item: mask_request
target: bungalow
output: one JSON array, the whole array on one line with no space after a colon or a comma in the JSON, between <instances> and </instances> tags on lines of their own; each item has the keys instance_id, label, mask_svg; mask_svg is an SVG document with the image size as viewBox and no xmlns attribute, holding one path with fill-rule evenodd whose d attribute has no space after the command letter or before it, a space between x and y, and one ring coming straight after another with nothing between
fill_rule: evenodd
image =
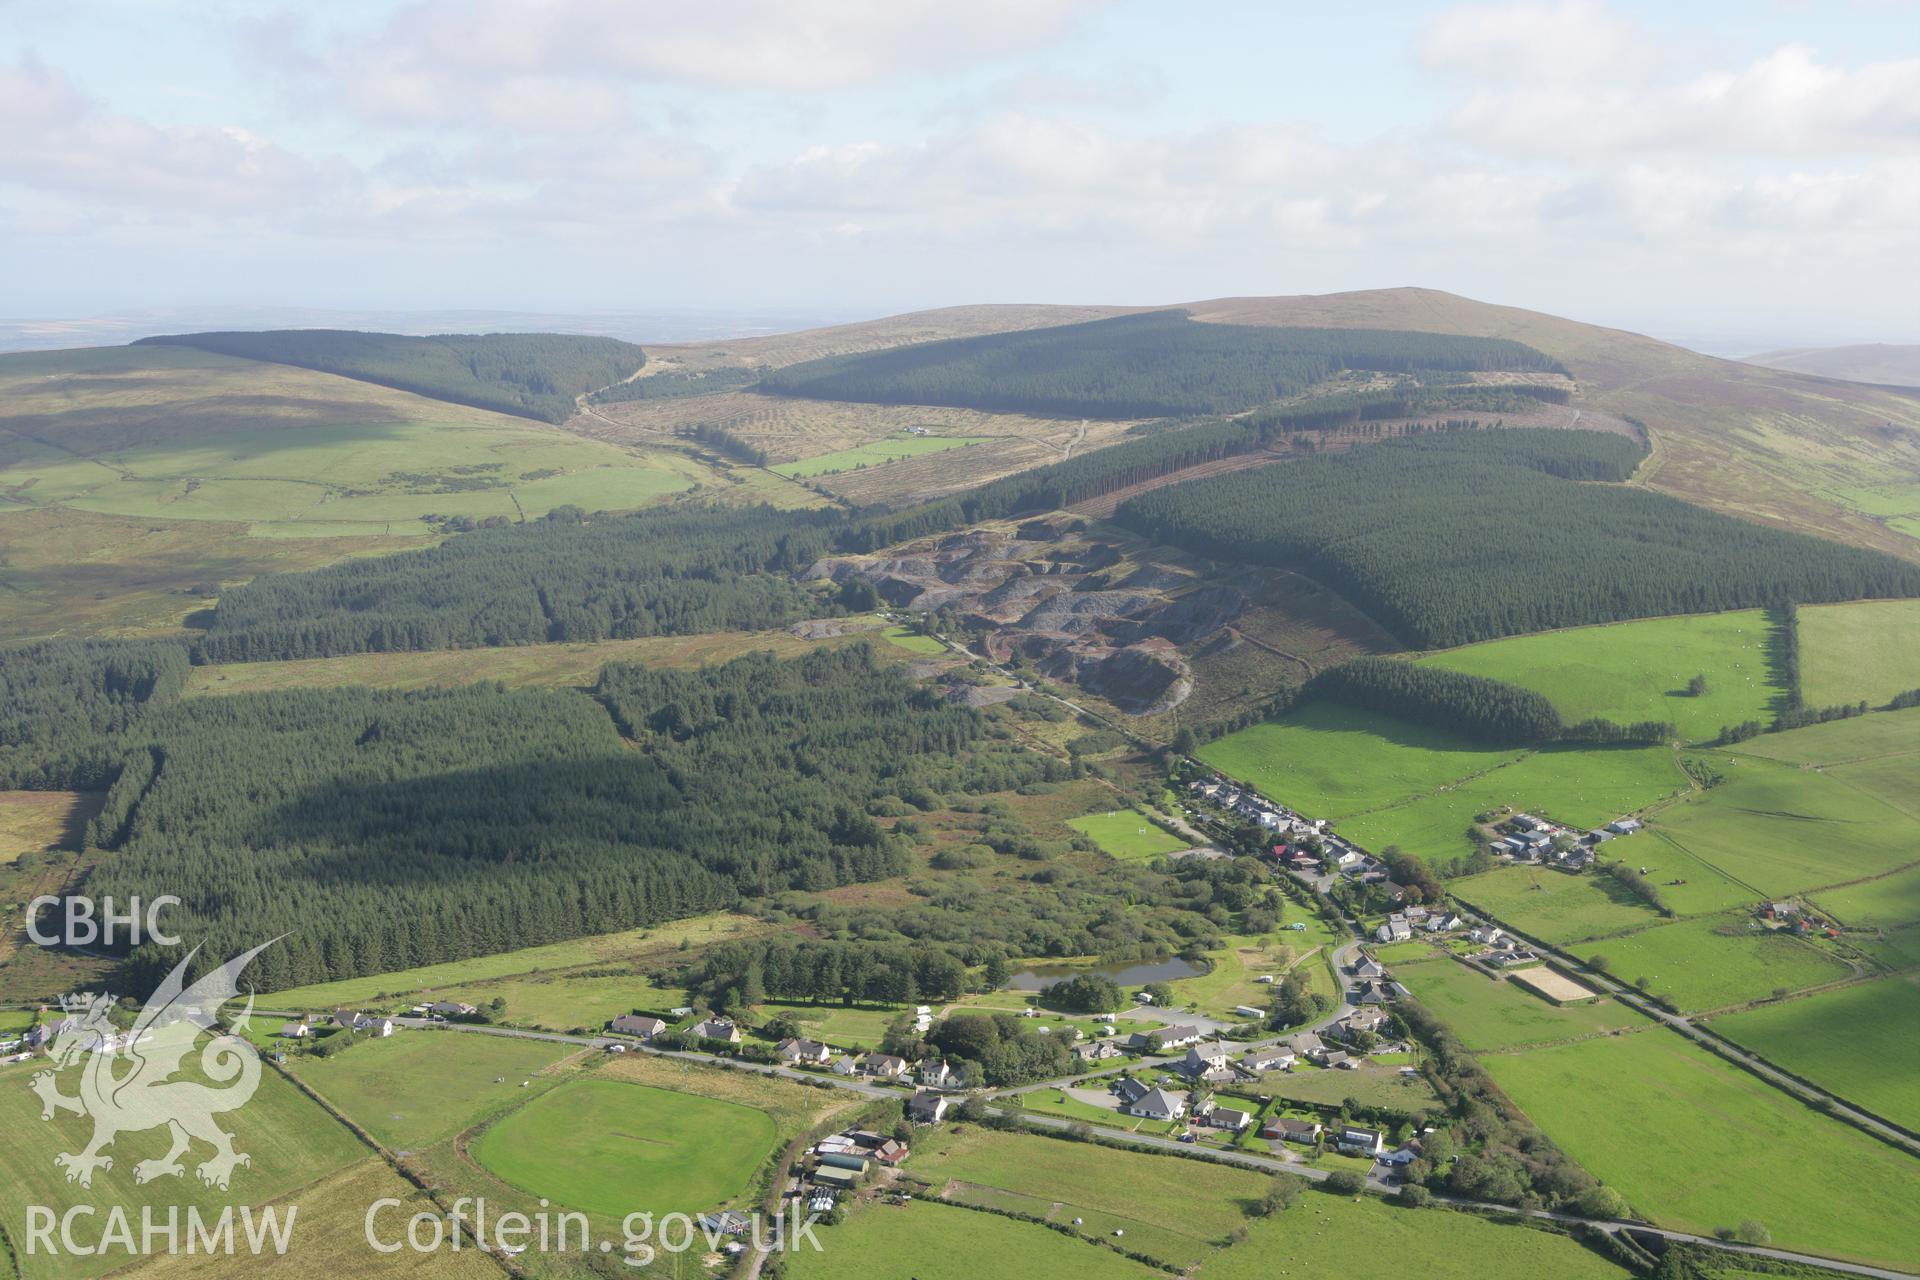
<instances>
[{"instance_id":1,"label":"bungalow","mask_svg":"<svg viewBox=\"0 0 1920 1280\"><path fill-rule=\"evenodd\" d=\"M1386 1151L1383 1133L1378 1131L1349 1125L1340 1127L1335 1138L1335 1145L1341 1153L1379 1156Z\"/></svg>"},{"instance_id":2,"label":"bungalow","mask_svg":"<svg viewBox=\"0 0 1920 1280\"><path fill-rule=\"evenodd\" d=\"M1219 1041L1205 1041L1190 1046L1180 1065L1183 1073L1196 1076L1226 1068L1230 1058L1230 1048Z\"/></svg>"},{"instance_id":3,"label":"bungalow","mask_svg":"<svg viewBox=\"0 0 1920 1280\"><path fill-rule=\"evenodd\" d=\"M1076 1046L1073 1052L1076 1062L1082 1065L1115 1058L1122 1056L1122 1051L1119 1046L1110 1040L1099 1040Z\"/></svg>"},{"instance_id":4,"label":"bungalow","mask_svg":"<svg viewBox=\"0 0 1920 1280\"><path fill-rule=\"evenodd\" d=\"M279 1037L293 1039L303 1039L311 1037L311 1028L305 1021L283 1024L278 1033ZM32 1032L28 1032L31 1040ZM40 1028L33 1028L34 1032Z\"/></svg>"},{"instance_id":5,"label":"bungalow","mask_svg":"<svg viewBox=\"0 0 1920 1280\"><path fill-rule=\"evenodd\" d=\"M1298 1119L1290 1117L1281 1116L1270 1118L1259 1132L1265 1138L1310 1145L1318 1141L1323 1131L1323 1126L1317 1121Z\"/></svg>"},{"instance_id":6,"label":"bungalow","mask_svg":"<svg viewBox=\"0 0 1920 1280\"><path fill-rule=\"evenodd\" d=\"M1350 1041L1359 1033L1376 1033L1388 1020L1388 1015L1378 1008L1362 1008L1354 1011L1330 1026L1327 1031L1341 1040Z\"/></svg>"},{"instance_id":7,"label":"bungalow","mask_svg":"<svg viewBox=\"0 0 1920 1280\"><path fill-rule=\"evenodd\" d=\"M1340 851L1329 860L1336 869L1343 871L1364 866L1367 861L1365 856L1349 848Z\"/></svg>"},{"instance_id":8,"label":"bungalow","mask_svg":"<svg viewBox=\"0 0 1920 1280\"><path fill-rule=\"evenodd\" d=\"M1352 972L1358 978L1365 980L1374 980L1384 978L1388 971L1378 962L1370 957L1363 957L1358 963L1353 966Z\"/></svg>"},{"instance_id":9,"label":"bungalow","mask_svg":"<svg viewBox=\"0 0 1920 1280\"><path fill-rule=\"evenodd\" d=\"M1178 1120L1185 1112L1186 1105L1183 1099L1163 1089L1153 1087L1125 1109L1129 1114L1155 1120L1168 1121Z\"/></svg>"},{"instance_id":10,"label":"bungalow","mask_svg":"<svg viewBox=\"0 0 1920 1280\"><path fill-rule=\"evenodd\" d=\"M845 1078L858 1074L859 1067L857 1062L852 1056L844 1054L834 1060L830 1067L833 1074Z\"/></svg>"},{"instance_id":11,"label":"bungalow","mask_svg":"<svg viewBox=\"0 0 1920 1280\"><path fill-rule=\"evenodd\" d=\"M1326 1048L1320 1036L1312 1031L1298 1033L1289 1039L1295 1052L1310 1059L1317 1052Z\"/></svg>"},{"instance_id":12,"label":"bungalow","mask_svg":"<svg viewBox=\"0 0 1920 1280\"><path fill-rule=\"evenodd\" d=\"M872 1077L889 1080L900 1080L909 1074L909 1063L897 1056L882 1054L869 1054L862 1060L861 1068L864 1073Z\"/></svg>"},{"instance_id":13,"label":"bungalow","mask_svg":"<svg viewBox=\"0 0 1920 1280\"><path fill-rule=\"evenodd\" d=\"M1161 1049L1174 1049L1196 1044L1203 1038L1199 1028L1189 1025L1168 1025L1147 1034L1149 1038L1158 1042Z\"/></svg>"},{"instance_id":14,"label":"bungalow","mask_svg":"<svg viewBox=\"0 0 1920 1280\"><path fill-rule=\"evenodd\" d=\"M950 1104L950 1099L944 1095L925 1091L917 1091L907 1102L905 1112L908 1120L915 1124L930 1125L939 1123L943 1118Z\"/></svg>"},{"instance_id":15,"label":"bungalow","mask_svg":"<svg viewBox=\"0 0 1920 1280\"><path fill-rule=\"evenodd\" d=\"M1365 982L1358 985L1351 997L1354 1002L1364 1005L1377 1005L1393 998L1389 993L1388 984L1381 982Z\"/></svg>"},{"instance_id":16,"label":"bungalow","mask_svg":"<svg viewBox=\"0 0 1920 1280\"><path fill-rule=\"evenodd\" d=\"M1626 817L1607 824L1607 829L1618 835L1629 835L1641 829L1642 823L1636 819L1630 817Z\"/></svg>"},{"instance_id":17,"label":"bungalow","mask_svg":"<svg viewBox=\"0 0 1920 1280\"><path fill-rule=\"evenodd\" d=\"M1240 1070L1250 1074L1291 1069L1296 1059L1295 1053L1283 1047L1275 1046L1249 1052L1236 1063Z\"/></svg>"},{"instance_id":18,"label":"bungalow","mask_svg":"<svg viewBox=\"0 0 1920 1280\"><path fill-rule=\"evenodd\" d=\"M1426 929L1430 932L1447 932L1459 928L1464 922L1463 918L1456 913L1448 911L1431 914L1425 924Z\"/></svg>"},{"instance_id":19,"label":"bungalow","mask_svg":"<svg viewBox=\"0 0 1920 1280\"><path fill-rule=\"evenodd\" d=\"M1411 926L1405 916L1396 913L1389 916L1388 920L1380 925L1376 931L1376 937L1383 942L1400 942L1409 940L1412 935Z\"/></svg>"},{"instance_id":20,"label":"bungalow","mask_svg":"<svg viewBox=\"0 0 1920 1280\"><path fill-rule=\"evenodd\" d=\"M824 1065L832 1059L832 1051L826 1044L803 1038L787 1038L776 1045L776 1054L784 1062L797 1064Z\"/></svg>"},{"instance_id":21,"label":"bungalow","mask_svg":"<svg viewBox=\"0 0 1920 1280\"><path fill-rule=\"evenodd\" d=\"M737 1026L730 1020L722 1018L710 1018L695 1024L689 1031L695 1038L717 1040L732 1044L739 1044L742 1038Z\"/></svg>"},{"instance_id":22,"label":"bungalow","mask_svg":"<svg viewBox=\"0 0 1920 1280\"><path fill-rule=\"evenodd\" d=\"M917 1072L917 1080L920 1085L936 1088L962 1088L965 1082L962 1073L953 1067L944 1059L931 1059L921 1062Z\"/></svg>"},{"instance_id":23,"label":"bungalow","mask_svg":"<svg viewBox=\"0 0 1920 1280\"><path fill-rule=\"evenodd\" d=\"M1309 1060L1324 1068L1338 1067L1350 1060L1350 1056L1346 1051L1327 1048L1323 1046L1321 1049L1309 1054Z\"/></svg>"},{"instance_id":24,"label":"bungalow","mask_svg":"<svg viewBox=\"0 0 1920 1280\"><path fill-rule=\"evenodd\" d=\"M1151 1091L1151 1087L1138 1079L1128 1076L1115 1081L1110 1090L1117 1096L1123 1109L1129 1108Z\"/></svg>"},{"instance_id":25,"label":"bungalow","mask_svg":"<svg viewBox=\"0 0 1920 1280\"><path fill-rule=\"evenodd\" d=\"M1468 939L1475 943L1491 945L1497 944L1504 935L1504 931L1500 927L1489 925L1477 926L1468 932Z\"/></svg>"},{"instance_id":26,"label":"bungalow","mask_svg":"<svg viewBox=\"0 0 1920 1280\"><path fill-rule=\"evenodd\" d=\"M1206 1103L1205 1114L1197 1117L1203 1123L1214 1128L1224 1129L1236 1133L1246 1128L1252 1121L1253 1117L1248 1111Z\"/></svg>"},{"instance_id":27,"label":"bungalow","mask_svg":"<svg viewBox=\"0 0 1920 1280\"><path fill-rule=\"evenodd\" d=\"M429 1010L432 1014L442 1017L470 1017L478 1012L476 1006L467 1003L454 1001L440 1001L430 1005Z\"/></svg>"},{"instance_id":28,"label":"bungalow","mask_svg":"<svg viewBox=\"0 0 1920 1280\"><path fill-rule=\"evenodd\" d=\"M667 1030L669 1024L658 1017L630 1013L617 1016L609 1023L610 1030L616 1033L636 1036L642 1039L650 1039Z\"/></svg>"}]
</instances>

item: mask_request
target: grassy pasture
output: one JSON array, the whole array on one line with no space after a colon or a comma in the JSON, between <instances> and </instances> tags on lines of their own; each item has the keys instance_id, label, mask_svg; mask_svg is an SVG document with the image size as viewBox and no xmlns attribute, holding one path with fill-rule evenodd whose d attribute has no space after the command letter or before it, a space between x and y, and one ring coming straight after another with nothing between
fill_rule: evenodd
<instances>
[{"instance_id":1,"label":"grassy pasture","mask_svg":"<svg viewBox=\"0 0 1920 1280\"><path fill-rule=\"evenodd\" d=\"M1787 763L1832 766L1888 757L1920 755L1920 707L1894 712L1882 712L1820 724L1776 734L1767 734L1739 745L1736 754L1758 756Z\"/></svg>"},{"instance_id":2,"label":"grassy pasture","mask_svg":"<svg viewBox=\"0 0 1920 1280\"><path fill-rule=\"evenodd\" d=\"M1708 1010L1765 998L1780 989L1792 991L1844 979L1852 969L1814 946L1786 934L1748 928L1751 918L1741 912L1677 922L1574 946L1571 950L1584 960L1600 954L1608 960L1607 971L1631 983L1647 977L1650 991L1673 1001L1685 1011Z\"/></svg>"},{"instance_id":3,"label":"grassy pasture","mask_svg":"<svg viewBox=\"0 0 1920 1280\"><path fill-rule=\"evenodd\" d=\"M909 1167L913 1175L939 1185L948 1178L1060 1204L1055 1220L1089 1219L1083 1229L1109 1235L1111 1222L1121 1226L1131 1247L1181 1265L1200 1259L1244 1221L1244 1204L1260 1196L1266 1176L1249 1171L1155 1156L1108 1150L1049 1138L995 1133L976 1126L944 1131L919 1139Z\"/></svg>"},{"instance_id":4,"label":"grassy pasture","mask_svg":"<svg viewBox=\"0 0 1920 1280\"><path fill-rule=\"evenodd\" d=\"M537 1080L530 1090L520 1086L574 1052L567 1046L550 1042L454 1031L400 1030L390 1037L367 1040L331 1057L295 1059L288 1065L309 1086L389 1147L409 1150L423 1148L448 1137L490 1113L525 1100L533 1090L551 1087L553 1079Z\"/></svg>"},{"instance_id":5,"label":"grassy pasture","mask_svg":"<svg viewBox=\"0 0 1920 1280\"><path fill-rule=\"evenodd\" d=\"M1920 924L1920 866L1885 877L1820 891L1813 895L1813 902L1849 926L1865 928L1900 929Z\"/></svg>"},{"instance_id":6,"label":"grassy pasture","mask_svg":"<svg viewBox=\"0 0 1920 1280\"><path fill-rule=\"evenodd\" d=\"M872 467L904 459L928 455L984 442L988 436L919 436L902 434L831 452L776 465L768 468L778 474L794 478L807 478Z\"/></svg>"},{"instance_id":7,"label":"grassy pasture","mask_svg":"<svg viewBox=\"0 0 1920 1280\"><path fill-rule=\"evenodd\" d=\"M292 1085L264 1066L259 1088L246 1105L216 1117L222 1128L233 1135L235 1149L250 1156L252 1164L234 1169L226 1192L202 1184L194 1170L212 1151L199 1141L182 1160L184 1174L136 1184L136 1164L164 1156L170 1144L165 1128L122 1133L108 1150L113 1167L95 1172L90 1189L67 1182L53 1155L82 1151L94 1129L92 1120L63 1112L43 1123L39 1098L29 1088L30 1077L45 1066L43 1062L0 1067L0 1182L8 1191L0 1200L0 1220L10 1240L25 1244L26 1205L45 1205L58 1214L75 1205L94 1206L98 1216L119 1205L131 1216L137 1244L140 1205L155 1205L163 1220L168 1205L196 1206L205 1220L217 1218L222 1206L260 1205L333 1173L367 1154L365 1146ZM123 1252L91 1256L27 1254L22 1246L16 1261L27 1278L92 1276L129 1260ZM208 1082L198 1069L198 1052L189 1055L180 1079ZM78 1090L79 1067L61 1073L60 1088L70 1096ZM94 1231L105 1227L101 1216L94 1217Z\"/></svg>"},{"instance_id":8,"label":"grassy pasture","mask_svg":"<svg viewBox=\"0 0 1920 1280\"><path fill-rule=\"evenodd\" d=\"M1783 1067L1908 1128L1920 1128L1920 1077L1911 1068L1920 1054L1920 980L1911 976L1888 978L1728 1015L1710 1023L1713 1029Z\"/></svg>"},{"instance_id":9,"label":"grassy pasture","mask_svg":"<svg viewBox=\"0 0 1920 1280\"><path fill-rule=\"evenodd\" d=\"M1398 1065L1368 1063L1355 1070L1323 1069L1299 1063L1290 1071L1264 1075L1257 1090L1283 1100L1337 1108L1350 1097L1361 1103L1409 1111L1438 1107L1436 1098L1424 1076L1401 1076Z\"/></svg>"},{"instance_id":10,"label":"grassy pasture","mask_svg":"<svg viewBox=\"0 0 1920 1280\"><path fill-rule=\"evenodd\" d=\"M332 536L347 530L377 536L416 532L426 514L520 519L572 502L593 510L640 507L713 479L712 471L678 450L623 448L508 416L418 397L327 374L170 348L140 347L10 355L0 359L0 393L9 407L0 424L0 493L31 506L57 506L127 517L249 522L278 532L314 519Z\"/></svg>"},{"instance_id":11,"label":"grassy pasture","mask_svg":"<svg viewBox=\"0 0 1920 1280\"><path fill-rule=\"evenodd\" d=\"M1659 917L1641 902L1614 891L1598 877L1590 875L1575 876L1539 867L1505 866L1452 882L1448 887L1460 900L1549 943L1561 943L1643 927L1657 922Z\"/></svg>"},{"instance_id":12,"label":"grassy pasture","mask_svg":"<svg viewBox=\"0 0 1920 1280\"><path fill-rule=\"evenodd\" d=\"M842 636L807 641L784 630L753 632L717 632L697 635L433 651L368 653L326 658L208 665L192 668L186 689L187 697L298 688L319 688L352 685L404 689L454 686L482 681L498 681L513 686L589 686L607 662L633 662L652 667L682 668L721 663L750 652L770 652L782 657L796 656L817 647L849 644L880 633L854 630Z\"/></svg>"},{"instance_id":13,"label":"grassy pasture","mask_svg":"<svg viewBox=\"0 0 1920 1280\"><path fill-rule=\"evenodd\" d=\"M287 1253L235 1258L220 1255L176 1253L157 1255L134 1271L142 1280L195 1280L200 1277L265 1276L275 1280L334 1280L342 1275L401 1274L416 1280L499 1280L502 1273L490 1256L468 1246L456 1252L449 1247L428 1253L375 1254L365 1240L367 1209L377 1200L392 1199L401 1203L384 1209L376 1220L376 1235L384 1244L404 1238L405 1223L417 1213L438 1213L430 1197L395 1174L383 1160L371 1157L286 1198L299 1210Z\"/></svg>"},{"instance_id":14,"label":"grassy pasture","mask_svg":"<svg viewBox=\"0 0 1920 1280\"><path fill-rule=\"evenodd\" d=\"M1866 701L1877 707L1898 693L1920 687L1920 651L1913 639L1920 630L1920 600L1895 600L1805 607L1798 612L1803 696L1810 706L1829 706Z\"/></svg>"},{"instance_id":15,"label":"grassy pasture","mask_svg":"<svg viewBox=\"0 0 1920 1280\"><path fill-rule=\"evenodd\" d=\"M1867 789L1849 783L1840 769L1829 773L1757 758L1735 748L1710 756L1724 783L1662 810L1656 818L1659 833L1726 874L1760 890L1753 897L1775 897L1883 874L1912 862L1920 848L1920 821L1876 796L1873 792L1890 784L1885 774L1862 777ZM1893 771L1919 780L1920 754Z\"/></svg>"},{"instance_id":16,"label":"grassy pasture","mask_svg":"<svg viewBox=\"0 0 1920 1280\"><path fill-rule=\"evenodd\" d=\"M859 1211L841 1225L822 1233L822 1251L804 1249L790 1256L786 1272L796 1280L869 1280L881 1276L911 1276L921 1280L1006 1280L1041 1275L1066 1280L1126 1280L1163 1274L1114 1253L1035 1225L962 1208L915 1202L903 1205L872 1204Z\"/></svg>"},{"instance_id":17,"label":"grassy pasture","mask_svg":"<svg viewBox=\"0 0 1920 1280\"><path fill-rule=\"evenodd\" d=\"M1553 1275L1558 1280L1597 1280L1631 1274L1564 1235L1444 1209L1404 1209L1367 1195L1351 1199L1310 1192L1294 1207L1275 1217L1250 1222L1247 1240L1218 1254L1197 1273L1204 1280L1271 1280L1278 1276L1327 1276L1353 1273L1355 1257L1417 1259L1416 1273L1425 1280L1502 1280Z\"/></svg>"},{"instance_id":18,"label":"grassy pasture","mask_svg":"<svg viewBox=\"0 0 1920 1280\"><path fill-rule=\"evenodd\" d=\"M1559 1007L1527 991L1504 977L1492 979L1452 959L1432 959L1397 965L1394 976L1410 988L1418 1000L1445 1021L1472 1050L1488 1051L1569 1040L1614 1030L1646 1027L1646 1021L1610 998Z\"/></svg>"},{"instance_id":19,"label":"grassy pasture","mask_svg":"<svg viewBox=\"0 0 1920 1280\"><path fill-rule=\"evenodd\" d=\"M1128 809L1088 815L1068 820L1067 825L1090 838L1107 854L1122 861L1144 861L1188 848L1191 843L1160 828L1136 810Z\"/></svg>"},{"instance_id":20,"label":"grassy pasture","mask_svg":"<svg viewBox=\"0 0 1920 1280\"><path fill-rule=\"evenodd\" d=\"M632 1211L699 1212L736 1200L776 1139L776 1125L769 1116L746 1106L614 1080L573 1081L533 1099L487 1129L471 1147L475 1159L509 1184L564 1205L618 1217Z\"/></svg>"},{"instance_id":21,"label":"grassy pasture","mask_svg":"<svg viewBox=\"0 0 1920 1280\"><path fill-rule=\"evenodd\" d=\"M682 940L698 946L763 932L763 926L747 918L722 912L670 922L658 926L572 940L407 970L273 992L268 1003L287 1009L330 1009L338 1005L372 1003L382 1009L406 1006L419 994L469 986L483 980L618 962L630 963L674 951Z\"/></svg>"},{"instance_id":22,"label":"grassy pasture","mask_svg":"<svg viewBox=\"0 0 1920 1280\"><path fill-rule=\"evenodd\" d=\"M1650 1032L1486 1057L1482 1063L1511 1098L1574 1158L1660 1224L1703 1233L1753 1218L1767 1225L1776 1246L1911 1269L1920 1259L1920 1241L1908 1227L1912 1205L1920 1194L1920 1169L1910 1157L1808 1108L1676 1035Z\"/></svg>"},{"instance_id":23,"label":"grassy pasture","mask_svg":"<svg viewBox=\"0 0 1920 1280\"><path fill-rule=\"evenodd\" d=\"M1774 681L1767 658L1769 624L1763 610L1736 612L1652 619L1507 638L1428 655L1419 662L1524 686L1547 696L1569 723L1597 716L1623 723L1641 720L1673 721L1684 740L1710 740L1723 726L1751 719L1768 720L1783 692ZM1694 675L1706 675L1707 691L1700 697L1687 697L1685 687Z\"/></svg>"}]
</instances>

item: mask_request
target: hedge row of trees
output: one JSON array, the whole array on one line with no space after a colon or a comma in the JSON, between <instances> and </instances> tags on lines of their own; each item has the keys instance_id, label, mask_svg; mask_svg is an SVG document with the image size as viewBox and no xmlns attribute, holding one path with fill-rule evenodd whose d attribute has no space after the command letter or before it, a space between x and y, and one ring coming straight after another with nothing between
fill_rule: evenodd
<instances>
[{"instance_id":1,"label":"hedge row of trees","mask_svg":"<svg viewBox=\"0 0 1920 1280\"><path fill-rule=\"evenodd\" d=\"M932 342L865 353L825 357L765 373L758 389L784 395L878 403L943 405L994 411L1106 417L1160 417L1240 411L1299 392L1345 369L1387 372L1506 370L1566 371L1555 360L1512 340L1390 330L1334 329L1196 323L1183 311L1161 311L1070 325Z\"/></svg>"},{"instance_id":2,"label":"hedge row of trees","mask_svg":"<svg viewBox=\"0 0 1920 1280\"><path fill-rule=\"evenodd\" d=\"M1299 568L1338 590L1414 648L1442 648L1514 634L1649 616L1755 607L1790 599L1822 601L1920 595L1920 568L1882 554L1735 520L1646 490L1575 481L1624 481L1644 454L1640 445L1621 436L1585 431L1521 429L1496 432L1427 435L1169 486L1128 500L1114 518L1137 532L1217 559Z\"/></svg>"},{"instance_id":3,"label":"hedge row of trees","mask_svg":"<svg viewBox=\"0 0 1920 1280\"><path fill-rule=\"evenodd\" d=\"M945 948L923 943L880 943L851 940L798 940L787 936L768 940L725 942L709 948L685 978L689 992L712 1008L727 1011L759 1004L769 999L850 1005L862 1002L901 1005L923 1000L954 1001L967 991L967 967Z\"/></svg>"},{"instance_id":4,"label":"hedge row of trees","mask_svg":"<svg viewBox=\"0 0 1920 1280\"><path fill-rule=\"evenodd\" d=\"M645 352L637 345L606 337L548 334L510 334L413 336L357 331L315 329L253 332L212 332L143 338L137 344L186 346L227 355L319 370L446 401L557 423L574 415L576 396L619 381L644 366Z\"/></svg>"}]
</instances>

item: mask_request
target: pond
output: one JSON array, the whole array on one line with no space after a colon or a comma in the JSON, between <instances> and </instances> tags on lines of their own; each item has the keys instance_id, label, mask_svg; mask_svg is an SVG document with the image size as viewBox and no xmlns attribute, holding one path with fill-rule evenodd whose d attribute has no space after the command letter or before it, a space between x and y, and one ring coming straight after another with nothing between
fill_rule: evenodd
<instances>
[{"instance_id":1,"label":"pond","mask_svg":"<svg viewBox=\"0 0 1920 1280\"><path fill-rule=\"evenodd\" d=\"M1013 974L1007 985L1010 990L1032 992L1044 990L1062 980L1080 974L1099 974L1110 978L1123 987L1134 987L1157 981L1169 981L1195 976L1205 972L1202 966L1178 957L1155 961L1117 962L1099 965L1036 965Z\"/></svg>"}]
</instances>

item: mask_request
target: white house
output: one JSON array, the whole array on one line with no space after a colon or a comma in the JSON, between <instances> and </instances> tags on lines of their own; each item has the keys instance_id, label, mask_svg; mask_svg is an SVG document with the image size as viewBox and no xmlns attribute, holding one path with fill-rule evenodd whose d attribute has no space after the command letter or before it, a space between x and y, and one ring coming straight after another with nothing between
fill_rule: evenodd
<instances>
[{"instance_id":1,"label":"white house","mask_svg":"<svg viewBox=\"0 0 1920 1280\"><path fill-rule=\"evenodd\" d=\"M1140 1117L1164 1121L1178 1120L1185 1113L1186 1105L1183 1099L1163 1089L1153 1087L1125 1109L1128 1113Z\"/></svg>"},{"instance_id":2,"label":"white house","mask_svg":"<svg viewBox=\"0 0 1920 1280\"><path fill-rule=\"evenodd\" d=\"M927 1092L916 1092L906 1103L906 1116L911 1123L927 1125L936 1124L942 1120L950 1104L950 1100L944 1095Z\"/></svg>"},{"instance_id":3,"label":"white house","mask_svg":"<svg viewBox=\"0 0 1920 1280\"><path fill-rule=\"evenodd\" d=\"M1278 1046L1253 1050L1240 1059L1236 1065L1243 1071L1254 1074L1270 1071L1289 1070L1297 1060L1293 1050Z\"/></svg>"},{"instance_id":4,"label":"white house","mask_svg":"<svg viewBox=\"0 0 1920 1280\"><path fill-rule=\"evenodd\" d=\"M1405 916L1396 913L1392 915L1376 929L1376 937L1383 942L1400 942L1409 940L1412 935L1411 925Z\"/></svg>"},{"instance_id":5,"label":"white house","mask_svg":"<svg viewBox=\"0 0 1920 1280\"><path fill-rule=\"evenodd\" d=\"M882 1054L868 1054L860 1065L865 1074L878 1079L897 1080L904 1078L909 1072L909 1064L898 1056Z\"/></svg>"},{"instance_id":6,"label":"white house","mask_svg":"<svg viewBox=\"0 0 1920 1280\"><path fill-rule=\"evenodd\" d=\"M918 1068L917 1079L921 1085L936 1088L958 1088L964 1085L964 1076L944 1059L931 1059L922 1062Z\"/></svg>"},{"instance_id":7,"label":"white house","mask_svg":"<svg viewBox=\"0 0 1920 1280\"><path fill-rule=\"evenodd\" d=\"M776 1045L776 1053L783 1062L811 1065L824 1065L832 1060L832 1051L825 1043L803 1038L789 1038Z\"/></svg>"},{"instance_id":8,"label":"white house","mask_svg":"<svg viewBox=\"0 0 1920 1280\"><path fill-rule=\"evenodd\" d=\"M658 1017L629 1013L617 1016L609 1022L610 1030L617 1033L633 1035L643 1039L649 1039L665 1031L669 1025Z\"/></svg>"},{"instance_id":9,"label":"white house","mask_svg":"<svg viewBox=\"0 0 1920 1280\"><path fill-rule=\"evenodd\" d=\"M1228 1046L1218 1041L1205 1041L1190 1046L1181 1064L1181 1070L1188 1075L1201 1075L1210 1071L1225 1070L1230 1059L1230 1051Z\"/></svg>"},{"instance_id":10,"label":"white house","mask_svg":"<svg viewBox=\"0 0 1920 1280\"><path fill-rule=\"evenodd\" d=\"M1335 1144L1342 1153L1375 1156L1382 1155L1386 1151L1384 1135L1378 1131L1354 1126L1342 1126L1336 1133Z\"/></svg>"},{"instance_id":11,"label":"white house","mask_svg":"<svg viewBox=\"0 0 1920 1280\"><path fill-rule=\"evenodd\" d=\"M1203 1038L1199 1028L1189 1025L1170 1025L1148 1034L1157 1039L1162 1049L1174 1049L1196 1044Z\"/></svg>"}]
</instances>

